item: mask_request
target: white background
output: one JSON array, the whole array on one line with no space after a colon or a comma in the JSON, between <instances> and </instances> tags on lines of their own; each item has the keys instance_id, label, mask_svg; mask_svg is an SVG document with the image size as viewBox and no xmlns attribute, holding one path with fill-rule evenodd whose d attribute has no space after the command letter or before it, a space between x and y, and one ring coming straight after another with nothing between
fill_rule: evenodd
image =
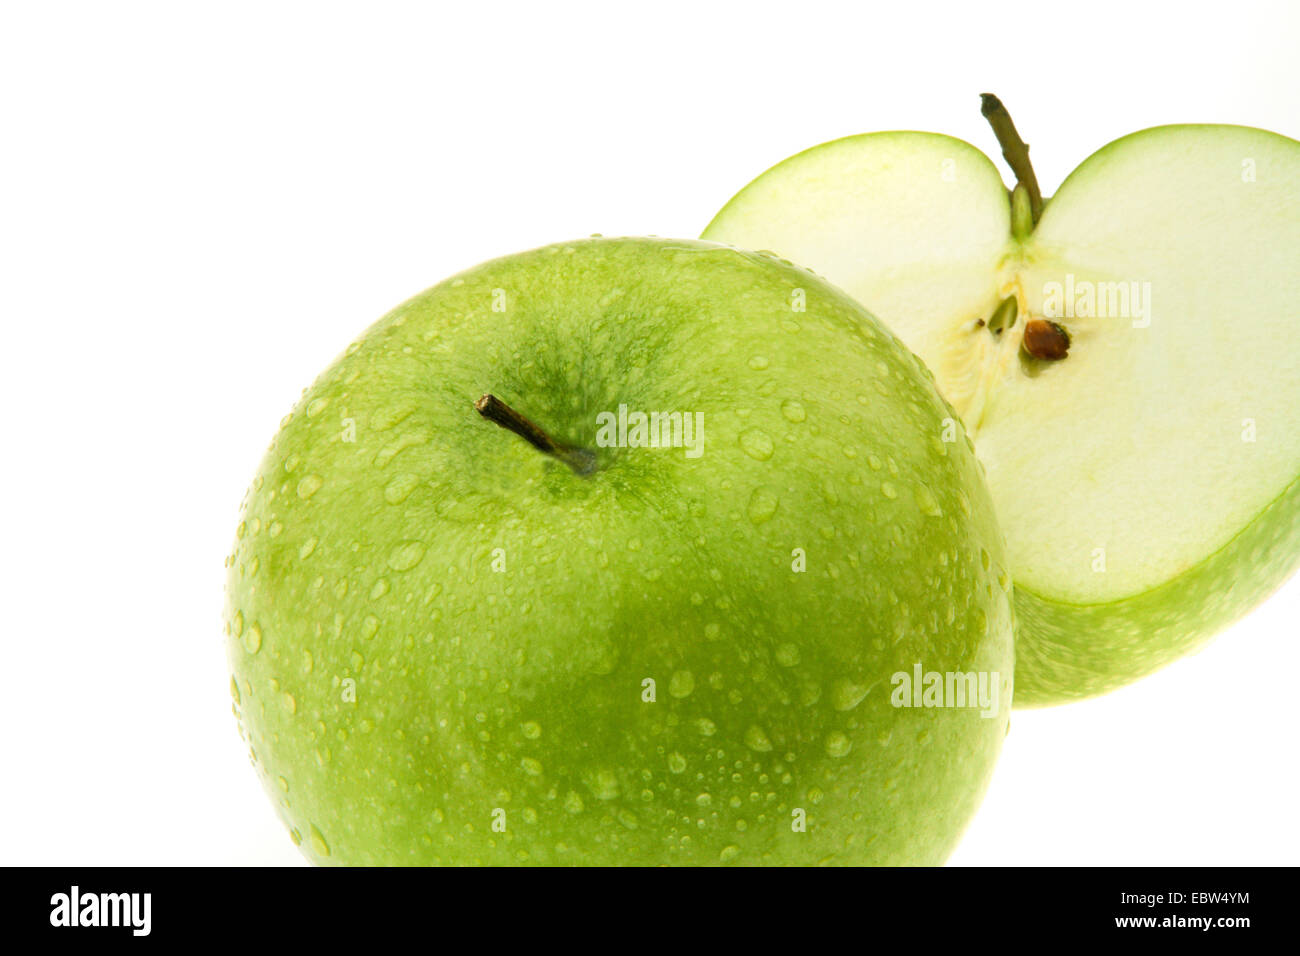
<instances>
[{"instance_id":1,"label":"white background","mask_svg":"<svg viewBox=\"0 0 1300 956\"><path fill-rule=\"evenodd\" d=\"M220 618L224 571L241 495L270 437L302 388L367 324L408 295L485 258L595 232L695 236L732 193L769 165L800 149L849 133L898 128L946 131L998 155L978 108L980 91L997 92L1011 109L1048 194L1090 152L1122 134L1165 122L1235 122L1300 137L1299 15L1294 4L1185 5L1081 2L1055 14L1047 4L693 3L489 6L485 4L4 4L0 9L0 287L3 492L0 862L54 864L302 863L259 787L231 718ZM1295 581L1201 653L1107 698L1053 710L1016 713L990 794L952 862L963 864L1294 864L1300 857L1296 804L1300 581Z\"/></svg>"}]
</instances>

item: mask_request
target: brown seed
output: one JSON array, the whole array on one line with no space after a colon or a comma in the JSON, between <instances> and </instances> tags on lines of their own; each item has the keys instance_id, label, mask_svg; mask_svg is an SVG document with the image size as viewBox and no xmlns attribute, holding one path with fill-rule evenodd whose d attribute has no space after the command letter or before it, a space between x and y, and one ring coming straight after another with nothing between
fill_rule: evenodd
<instances>
[{"instance_id":1,"label":"brown seed","mask_svg":"<svg viewBox=\"0 0 1300 956\"><path fill-rule=\"evenodd\" d=\"M1040 319L1034 319L1026 323L1022 345L1025 352L1033 358L1050 361L1056 361L1066 357L1070 346L1070 335L1060 324Z\"/></svg>"}]
</instances>

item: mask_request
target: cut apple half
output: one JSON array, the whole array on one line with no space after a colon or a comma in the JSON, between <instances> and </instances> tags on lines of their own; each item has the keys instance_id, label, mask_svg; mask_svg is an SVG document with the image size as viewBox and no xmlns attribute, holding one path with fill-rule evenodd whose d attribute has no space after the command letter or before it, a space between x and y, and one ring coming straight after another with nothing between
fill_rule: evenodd
<instances>
[{"instance_id":1,"label":"cut apple half","mask_svg":"<svg viewBox=\"0 0 1300 956\"><path fill-rule=\"evenodd\" d=\"M1118 140L1094 154L1070 175L1035 221L1025 185L1009 193L992 161L968 143L937 134L898 132L852 136L798 154L765 173L738 194L705 229L704 238L777 253L824 275L863 303L925 361L977 447L1007 539L1019 622L1016 704L1039 705L1096 695L1127 683L1190 651L1258 602L1297 566L1300 547L1300 143L1270 132L1218 124L1152 128Z\"/></svg>"}]
</instances>

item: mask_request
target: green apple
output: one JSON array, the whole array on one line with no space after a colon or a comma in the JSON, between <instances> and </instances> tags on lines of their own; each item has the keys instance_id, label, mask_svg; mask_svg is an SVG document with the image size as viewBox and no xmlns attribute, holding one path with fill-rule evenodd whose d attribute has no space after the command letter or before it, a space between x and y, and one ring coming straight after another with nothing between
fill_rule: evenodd
<instances>
[{"instance_id":1,"label":"green apple","mask_svg":"<svg viewBox=\"0 0 1300 956\"><path fill-rule=\"evenodd\" d=\"M934 863L944 859L979 802L1007 727L1013 654L1010 587L1001 536L974 452L943 401L921 363L849 297L788 262L699 241L593 239L498 259L442 283L381 318L321 376L284 421L247 495L229 568L227 624L233 703L254 760L295 839L315 862L407 864L625 864ZM656 413L658 448L638 415Z\"/></svg>"},{"instance_id":2,"label":"green apple","mask_svg":"<svg viewBox=\"0 0 1300 956\"><path fill-rule=\"evenodd\" d=\"M734 197L705 230L705 238L776 252L816 270L865 304L926 362L975 441L1007 540L1018 619L1016 705L1042 705L1095 695L1125 684L1185 654L1251 608L1295 569L1300 551L1300 175L1300 142L1257 129L1217 125L1165 126L1126 136L1095 153L1070 175L1049 203L1041 203L1025 147L995 97L985 96L985 108L1020 182L1010 195L992 161L968 143L933 133L893 132L848 137L803 152L767 171Z\"/></svg>"}]
</instances>

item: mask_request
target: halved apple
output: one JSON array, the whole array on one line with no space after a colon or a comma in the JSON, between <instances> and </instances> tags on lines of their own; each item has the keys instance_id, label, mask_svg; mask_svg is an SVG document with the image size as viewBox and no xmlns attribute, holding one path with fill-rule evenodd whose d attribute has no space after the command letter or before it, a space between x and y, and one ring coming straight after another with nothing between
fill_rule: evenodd
<instances>
[{"instance_id":1,"label":"halved apple","mask_svg":"<svg viewBox=\"0 0 1300 956\"><path fill-rule=\"evenodd\" d=\"M991 160L966 142L936 134L897 132L850 136L798 154L761 175L718 213L703 237L778 254L817 271L861 301L927 363L977 446L1007 539L1019 621L1016 703L1033 706L1092 696L1125 684L1185 654L1255 605L1300 562L1300 142L1254 128L1183 124L1150 129L1117 140L1085 160L1046 204L1038 203L1032 173L1010 194ZM998 132L1015 167L1018 138Z\"/></svg>"}]
</instances>

